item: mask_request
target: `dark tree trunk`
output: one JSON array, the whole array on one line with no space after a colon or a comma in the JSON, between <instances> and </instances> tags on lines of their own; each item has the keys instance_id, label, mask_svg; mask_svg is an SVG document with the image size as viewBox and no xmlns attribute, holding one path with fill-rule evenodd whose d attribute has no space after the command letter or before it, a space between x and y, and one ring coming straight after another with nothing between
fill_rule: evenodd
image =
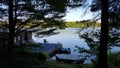
<instances>
[{"instance_id":1,"label":"dark tree trunk","mask_svg":"<svg viewBox=\"0 0 120 68\"><path fill-rule=\"evenodd\" d=\"M25 33L24 37L25 35L24 40L26 42L28 42L28 35L27 30L26 28L24 33Z\"/></svg>"},{"instance_id":2,"label":"dark tree trunk","mask_svg":"<svg viewBox=\"0 0 120 68\"><path fill-rule=\"evenodd\" d=\"M8 46L9 44L8 49L10 52L13 48L14 44L14 34L15 28L13 16L13 0L8 0L9 12L9 43Z\"/></svg>"},{"instance_id":3,"label":"dark tree trunk","mask_svg":"<svg viewBox=\"0 0 120 68\"><path fill-rule=\"evenodd\" d=\"M101 8L102 6L101 10L102 8L101 15L101 29L100 42L99 52L98 63L97 68L108 68L107 55L107 51L108 37L108 0L101 0Z\"/></svg>"}]
</instances>

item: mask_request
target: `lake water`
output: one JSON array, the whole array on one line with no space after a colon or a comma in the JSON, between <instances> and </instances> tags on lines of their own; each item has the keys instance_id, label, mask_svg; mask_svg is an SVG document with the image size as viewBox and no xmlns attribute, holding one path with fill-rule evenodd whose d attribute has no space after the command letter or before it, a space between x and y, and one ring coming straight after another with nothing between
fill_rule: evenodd
<instances>
[{"instance_id":1,"label":"lake water","mask_svg":"<svg viewBox=\"0 0 120 68\"><path fill-rule=\"evenodd\" d=\"M38 43L43 43L44 38L45 39L50 43L61 43L62 44L64 48L71 48L73 54L74 53L75 55L74 48L75 50L75 45L77 45L88 49L88 47L85 41L83 40L85 39L80 39L79 34L77 32L80 30L77 28L68 28L64 29L60 30L60 29L55 32L61 32L59 34L53 35L46 37L46 36L42 38L36 37L35 37L33 33L33 40Z\"/></svg>"},{"instance_id":2,"label":"lake water","mask_svg":"<svg viewBox=\"0 0 120 68\"><path fill-rule=\"evenodd\" d=\"M82 39L80 38L78 33L80 30L80 28L67 28L65 29L60 29L55 31L57 32L61 32L59 34L48 36L46 36L42 38L35 37L35 36L34 32L32 37L34 41L34 42L41 43L43 43L44 38L45 39L50 43L61 43L62 44L64 48L71 48L71 49L72 52L70 53L75 54L80 54L74 51L75 49L75 45L86 48L86 49L90 49L89 48L87 44L84 39ZM116 47L112 49L112 52L115 52L120 51L120 48ZM88 31L92 30L89 28L89 29L81 31L81 33L83 33L87 31ZM90 60L86 60L85 63L90 63Z\"/></svg>"}]
</instances>

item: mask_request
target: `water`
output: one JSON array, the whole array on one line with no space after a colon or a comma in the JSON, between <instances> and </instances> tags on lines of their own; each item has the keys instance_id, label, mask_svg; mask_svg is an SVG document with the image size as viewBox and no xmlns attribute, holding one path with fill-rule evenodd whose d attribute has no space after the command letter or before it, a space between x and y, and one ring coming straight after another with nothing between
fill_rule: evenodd
<instances>
[{"instance_id":1,"label":"water","mask_svg":"<svg viewBox=\"0 0 120 68\"><path fill-rule=\"evenodd\" d=\"M34 41L38 43L43 43L44 38L45 39L50 43L61 43L62 44L64 48L71 48L72 53L71 51L72 54L77 54L78 56L79 53L74 51L75 49L75 45L86 48L86 49L90 49L89 48L87 44L83 38L82 40L79 36L78 31L81 29L79 28L65 28L67 29L60 30L60 29L55 32L61 32L59 34L48 36L41 38L35 37L34 35L36 34L33 33L33 37L32 35ZM120 51L120 48L116 47L112 49L112 52L115 52ZM80 33L83 33L87 31L90 31L92 29L86 29L88 30L84 30ZM90 63L90 60L86 60L85 63Z\"/></svg>"},{"instance_id":2,"label":"water","mask_svg":"<svg viewBox=\"0 0 120 68\"><path fill-rule=\"evenodd\" d=\"M50 43L61 43L62 44L64 48L71 48L73 54L77 54L75 51L74 53L75 45L89 49L87 48L89 48L84 40L85 39L80 39L79 34L77 32L79 31L78 28L67 28L63 30L58 30L55 32L61 32L59 34L46 37L40 38L35 37L33 33L33 40L38 43L43 43L44 38L45 39Z\"/></svg>"}]
</instances>

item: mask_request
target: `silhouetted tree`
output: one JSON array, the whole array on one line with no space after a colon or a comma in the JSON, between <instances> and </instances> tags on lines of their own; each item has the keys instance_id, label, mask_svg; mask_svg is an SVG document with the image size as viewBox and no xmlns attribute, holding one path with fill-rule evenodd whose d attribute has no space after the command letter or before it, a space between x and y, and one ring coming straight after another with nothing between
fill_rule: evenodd
<instances>
[{"instance_id":1,"label":"silhouetted tree","mask_svg":"<svg viewBox=\"0 0 120 68\"><path fill-rule=\"evenodd\" d=\"M120 0L108 0L109 6L108 4L108 8L109 12L108 10L109 14L108 21L109 21L109 25L112 27L119 27L120 25L120 21L119 23L120 19L120 11L119 13L120 7ZM93 0L93 1L91 5L91 11L94 12L102 10L101 9L101 4L100 0Z\"/></svg>"},{"instance_id":2,"label":"silhouetted tree","mask_svg":"<svg viewBox=\"0 0 120 68\"><path fill-rule=\"evenodd\" d=\"M15 23L12 22L14 22L13 17L13 0L8 0L9 10L9 47L8 48L11 53L12 48L13 50L14 41L14 37L15 27Z\"/></svg>"},{"instance_id":3,"label":"silhouetted tree","mask_svg":"<svg viewBox=\"0 0 120 68\"><path fill-rule=\"evenodd\" d=\"M93 0L92 3L91 7L91 11L94 12L101 10L101 25L100 38L100 43L99 47L98 51L99 49L98 56L98 63L96 68L108 68L107 56L107 52L108 40L109 29L108 28L109 22L108 24L109 15L108 17L109 13L108 15L109 11L108 13L109 7L108 3L109 5L109 0L104 1L106 0Z\"/></svg>"},{"instance_id":4,"label":"silhouetted tree","mask_svg":"<svg viewBox=\"0 0 120 68\"><path fill-rule=\"evenodd\" d=\"M65 16L65 12L66 8L65 7L67 3L66 3L67 1L66 0L62 1L58 0L60 1L52 1L52 2L48 0L44 1L44 0L39 1L37 0L28 0L30 1L22 0L1 0L1 4L5 6L8 6L8 8L3 7L3 8L0 9L2 10L1 13L2 11L1 16L2 14L1 19L5 17L6 15L10 17L8 17L9 27L8 26L9 30L9 49L13 49L12 48L14 45L14 37L21 32L22 32L21 29L21 28L25 28L26 25L30 26L28 27L31 28L41 25L46 27L55 25L58 26L56 25L61 25L61 20L62 22L61 18ZM32 22L32 25L29 25L26 23L31 22ZM32 21L37 21L35 20L39 20L35 23ZM57 24L52 24L55 22ZM59 2L59 6L58 4ZM8 12L10 13L7 13ZM44 22L41 22L42 21Z\"/></svg>"},{"instance_id":5,"label":"silhouetted tree","mask_svg":"<svg viewBox=\"0 0 120 68\"><path fill-rule=\"evenodd\" d=\"M100 40L99 53L98 61L97 68L108 68L107 56L107 52L108 40L108 32L109 34L108 29L108 8L109 4L108 6L108 0L104 1L106 0L102 0L100 1L101 3L101 27Z\"/></svg>"},{"instance_id":6,"label":"silhouetted tree","mask_svg":"<svg viewBox=\"0 0 120 68\"><path fill-rule=\"evenodd\" d=\"M0 13L1 17L0 15L0 20L4 21L8 21L9 27L8 26L9 30L9 46L11 47L9 47L11 50L14 45L14 37L23 31L20 30L23 28L33 28L40 25L40 26L44 28L47 27L58 26L62 27L63 25L62 21L64 20L60 19L65 16L67 6L68 7L75 7L80 6L86 1L84 0L57 0L58 1L54 0L50 1L52 0L0 0L0 4L6 6L6 8L4 7L0 7ZM4 20L4 17L8 17L8 19L6 20Z\"/></svg>"}]
</instances>

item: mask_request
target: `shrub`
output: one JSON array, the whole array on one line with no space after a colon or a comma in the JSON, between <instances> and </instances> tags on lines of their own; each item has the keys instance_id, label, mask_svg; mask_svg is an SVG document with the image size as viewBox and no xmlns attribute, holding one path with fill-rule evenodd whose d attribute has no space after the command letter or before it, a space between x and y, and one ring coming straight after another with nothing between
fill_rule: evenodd
<instances>
[{"instance_id":1,"label":"shrub","mask_svg":"<svg viewBox=\"0 0 120 68\"><path fill-rule=\"evenodd\" d=\"M39 63L45 61L48 57L48 55L40 51L34 51L29 49L28 46L24 46L20 47L17 47L13 50L11 54L8 53L10 52L7 52L4 48L1 52L0 50L0 68L36 68L37 65L39 65ZM30 45L29 47L31 47Z\"/></svg>"},{"instance_id":2,"label":"shrub","mask_svg":"<svg viewBox=\"0 0 120 68\"><path fill-rule=\"evenodd\" d=\"M55 61L47 61L45 62L40 64L39 67L40 68L80 68L76 66L78 65L70 64L66 64L61 62Z\"/></svg>"},{"instance_id":3,"label":"shrub","mask_svg":"<svg viewBox=\"0 0 120 68\"><path fill-rule=\"evenodd\" d=\"M120 52L116 53L112 53L108 55L108 59L109 67L112 68L119 68L120 66Z\"/></svg>"}]
</instances>

